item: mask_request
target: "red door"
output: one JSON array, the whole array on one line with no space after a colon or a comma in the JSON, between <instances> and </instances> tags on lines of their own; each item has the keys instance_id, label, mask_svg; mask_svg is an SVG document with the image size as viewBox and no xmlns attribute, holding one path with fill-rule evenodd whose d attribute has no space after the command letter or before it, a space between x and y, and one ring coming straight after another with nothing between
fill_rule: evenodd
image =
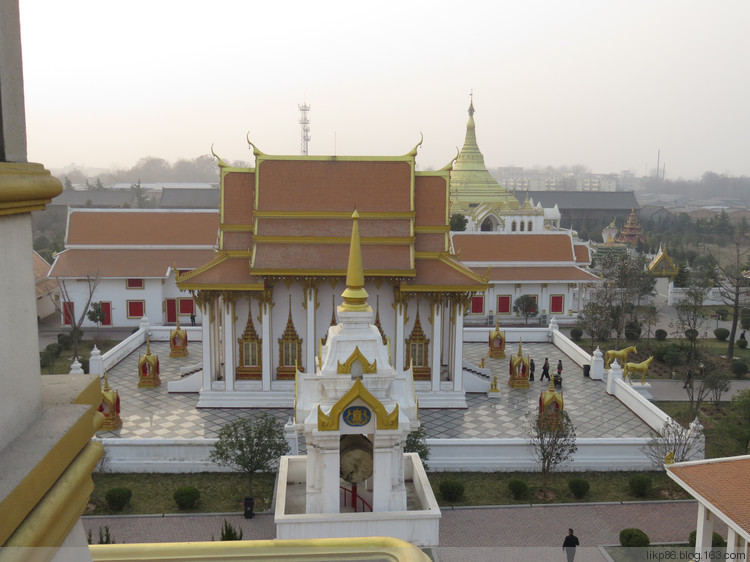
<instances>
[{"instance_id":1,"label":"red door","mask_svg":"<svg viewBox=\"0 0 750 562\"><path fill-rule=\"evenodd\" d=\"M176 323L177 319L177 303L176 299L166 299L166 317L167 315L166 322L169 323Z\"/></svg>"},{"instance_id":2,"label":"red door","mask_svg":"<svg viewBox=\"0 0 750 562\"><path fill-rule=\"evenodd\" d=\"M111 307L111 302L102 301L101 304L102 311L104 316L104 320L102 322L102 326L112 326Z\"/></svg>"}]
</instances>

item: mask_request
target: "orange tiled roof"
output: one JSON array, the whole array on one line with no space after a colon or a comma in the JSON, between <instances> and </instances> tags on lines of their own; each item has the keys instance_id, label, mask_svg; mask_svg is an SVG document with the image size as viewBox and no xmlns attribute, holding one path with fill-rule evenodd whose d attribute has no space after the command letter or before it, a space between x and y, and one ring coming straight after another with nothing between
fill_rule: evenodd
<instances>
[{"instance_id":1,"label":"orange tiled roof","mask_svg":"<svg viewBox=\"0 0 750 562\"><path fill-rule=\"evenodd\" d=\"M66 245L168 245L172 246L187 245L215 245L219 223L219 215L217 211L184 212L133 209L125 210L117 209L92 211L75 209L70 212Z\"/></svg>"},{"instance_id":2,"label":"orange tiled roof","mask_svg":"<svg viewBox=\"0 0 750 562\"><path fill-rule=\"evenodd\" d=\"M251 272L264 275L287 271L293 272L303 270L324 271L328 274L337 274L346 271L349 257L349 244L347 239L344 243L337 244L273 243L263 244L257 243L254 249ZM375 275L396 272L400 275L414 275L410 261L411 251L409 245L370 245L362 244L362 257L365 275Z\"/></svg>"},{"instance_id":3,"label":"orange tiled roof","mask_svg":"<svg viewBox=\"0 0 750 562\"><path fill-rule=\"evenodd\" d=\"M45 295L58 288L58 283L53 279L48 279L48 273L50 269L50 266L37 252L33 251L33 265L35 280L37 298Z\"/></svg>"},{"instance_id":4,"label":"orange tiled roof","mask_svg":"<svg viewBox=\"0 0 750 562\"><path fill-rule=\"evenodd\" d=\"M213 288L230 288L238 286L256 285L261 289L264 283L263 279L250 275L249 270L249 261L246 257L238 258L218 257L213 263L188 274L179 282L180 288L193 289L200 289L204 286L209 285Z\"/></svg>"},{"instance_id":5,"label":"orange tiled roof","mask_svg":"<svg viewBox=\"0 0 750 562\"><path fill-rule=\"evenodd\" d=\"M412 280L403 281L401 286L403 291L429 291L433 290L454 291L479 291L484 290L488 287L479 274L478 276L458 262L447 256L439 258L416 258L416 265L417 276Z\"/></svg>"},{"instance_id":6,"label":"orange tiled roof","mask_svg":"<svg viewBox=\"0 0 750 562\"><path fill-rule=\"evenodd\" d=\"M69 249L59 254L50 272L50 277L79 278L99 272L103 278L127 278L164 277L169 267L176 263L178 268L193 269L212 259L213 250L190 250L104 249L100 250L82 249Z\"/></svg>"},{"instance_id":7,"label":"orange tiled roof","mask_svg":"<svg viewBox=\"0 0 750 562\"><path fill-rule=\"evenodd\" d=\"M529 281L548 282L552 281L567 282L593 282L601 280L597 276L574 266L560 266L556 267L498 267L490 268L489 279L490 282L518 282ZM471 267L472 271L483 276L487 274L487 268L477 267Z\"/></svg>"},{"instance_id":8,"label":"orange tiled roof","mask_svg":"<svg viewBox=\"0 0 750 562\"><path fill-rule=\"evenodd\" d=\"M591 263L589 248L585 245L581 244L574 244L575 259L577 263L587 265Z\"/></svg>"},{"instance_id":9,"label":"orange tiled roof","mask_svg":"<svg viewBox=\"0 0 750 562\"><path fill-rule=\"evenodd\" d=\"M509 262L516 261L520 262L541 261L576 261L570 236L566 233L554 234L517 234L499 235L495 233L486 234L455 234L452 239L455 252L461 261L466 262L478 261L483 262Z\"/></svg>"},{"instance_id":10,"label":"orange tiled roof","mask_svg":"<svg viewBox=\"0 0 750 562\"><path fill-rule=\"evenodd\" d=\"M750 533L750 457L740 457L724 460L710 461L693 464L667 466L667 470L676 476L691 489L740 526L744 530Z\"/></svg>"}]
</instances>

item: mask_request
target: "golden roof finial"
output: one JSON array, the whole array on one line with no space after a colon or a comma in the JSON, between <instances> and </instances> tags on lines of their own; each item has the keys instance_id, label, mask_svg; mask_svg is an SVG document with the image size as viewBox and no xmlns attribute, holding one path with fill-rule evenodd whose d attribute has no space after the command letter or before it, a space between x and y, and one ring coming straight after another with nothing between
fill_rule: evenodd
<instances>
[{"instance_id":1,"label":"golden roof finial","mask_svg":"<svg viewBox=\"0 0 750 562\"><path fill-rule=\"evenodd\" d=\"M550 384L548 390L548 391L555 392L554 379L553 377L551 380L550 378Z\"/></svg>"},{"instance_id":2,"label":"golden roof finial","mask_svg":"<svg viewBox=\"0 0 750 562\"><path fill-rule=\"evenodd\" d=\"M521 339L519 339L518 355L520 358L523 354L522 349L522 343Z\"/></svg>"},{"instance_id":3,"label":"golden roof finial","mask_svg":"<svg viewBox=\"0 0 750 562\"><path fill-rule=\"evenodd\" d=\"M145 354L149 355L151 354L150 349L150 339L147 333L147 353Z\"/></svg>"},{"instance_id":4,"label":"golden roof finial","mask_svg":"<svg viewBox=\"0 0 750 562\"><path fill-rule=\"evenodd\" d=\"M104 384L103 391L106 392L112 391L108 384L107 372L105 369L104 374Z\"/></svg>"},{"instance_id":5,"label":"golden roof finial","mask_svg":"<svg viewBox=\"0 0 750 562\"><path fill-rule=\"evenodd\" d=\"M347 273L346 282L347 287L342 294L344 301L342 304L342 310L349 311L371 311L370 307L367 303L368 294L364 288L364 278L361 249L358 223L359 213L355 210L352 216L353 222Z\"/></svg>"}]
</instances>

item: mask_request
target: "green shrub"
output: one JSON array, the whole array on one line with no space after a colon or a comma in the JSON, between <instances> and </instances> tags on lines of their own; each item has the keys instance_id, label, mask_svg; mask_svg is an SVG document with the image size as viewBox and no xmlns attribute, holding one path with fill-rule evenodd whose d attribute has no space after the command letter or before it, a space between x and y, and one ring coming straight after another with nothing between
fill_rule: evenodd
<instances>
[{"instance_id":1,"label":"green shrub","mask_svg":"<svg viewBox=\"0 0 750 562\"><path fill-rule=\"evenodd\" d=\"M89 373L90 363L90 362L89 358L79 358L79 361L81 365L82 370L87 374Z\"/></svg>"},{"instance_id":2,"label":"green shrub","mask_svg":"<svg viewBox=\"0 0 750 562\"><path fill-rule=\"evenodd\" d=\"M581 478L576 478L569 480L568 485L569 489L574 496L579 499L584 498L589 491L590 487L590 483L586 480Z\"/></svg>"},{"instance_id":3,"label":"green shrub","mask_svg":"<svg viewBox=\"0 0 750 562\"><path fill-rule=\"evenodd\" d=\"M716 532L713 532L712 539L712 547L726 547L726 542L720 534ZM697 532L694 529L689 535L689 546L694 547L696 543Z\"/></svg>"},{"instance_id":4,"label":"green shrub","mask_svg":"<svg viewBox=\"0 0 750 562\"><path fill-rule=\"evenodd\" d=\"M690 329L685 330L684 334L687 339L692 342L693 341L697 340L699 334L698 330L690 328Z\"/></svg>"},{"instance_id":5,"label":"green shrub","mask_svg":"<svg viewBox=\"0 0 750 562\"><path fill-rule=\"evenodd\" d=\"M748 343L746 339L739 339L738 341L737 339L736 345L741 349L746 349L748 345Z\"/></svg>"},{"instance_id":6,"label":"green shrub","mask_svg":"<svg viewBox=\"0 0 750 562\"><path fill-rule=\"evenodd\" d=\"M666 330L662 329L657 329L654 333L655 339L658 341L662 341L666 340L667 336L667 334Z\"/></svg>"},{"instance_id":7,"label":"green shrub","mask_svg":"<svg viewBox=\"0 0 750 562\"><path fill-rule=\"evenodd\" d=\"M628 483L631 494L637 497L644 497L648 495L651 489L652 483L651 478L645 475L638 474L631 476Z\"/></svg>"},{"instance_id":8,"label":"green shrub","mask_svg":"<svg viewBox=\"0 0 750 562\"><path fill-rule=\"evenodd\" d=\"M122 511L126 505L127 506L132 496L132 492L129 488L121 487L117 487L109 490L106 494L105 499L108 507L114 511Z\"/></svg>"},{"instance_id":9,"label":"green shrub","mask_svg":"<svg viewBox=\"0 0 750 562\"><path fill-rule=\"evenodd\" d=\"M730 335L730 331L728 329L724 328L716 328L713 332L715 336L718 341L726 341Z\"/></svg>"},{"instance_id":10,"label":"green shrub","mask_svg":"<svg viewBox=\"0 0 750 562\"><path fill-rule=\"evenodd\" d=\"M463 482L456 480L451 479L440 482L439 486L440 494L446 501L451 502L459 501L463 496L465 487Z\"/></svg>"},{"instance_id":11,"label":"green shrub","mask_svg":"<svg viewBox=\"0 0 750 562\"><path fill-rule=\"evenodd\" d=\"M634 319L629 321L625 324L624 333L627 340L632 341L636 341L640 338L642 331L642 327L641 323Z\"/></svg>"},{"instance_id":12,"label":"green shrub","mask_svg":"<svg viewBox=\"0 0 750 562\"><path fill-rule=\"evenodd\" d=\"M578 327L574 327L573 329L572 327L570 334L572 340L577 342L581 340L583 335L583 331L582 329Z\"/></svg>"},{"instance_id":13,"label":"green shrub","mask_svg":"<svg viewBox=\"0 0 750 562\"><path fill-rule=\"evenodd\" d=\"M72 336L68 334L61 333L57 335L57 343L62 346L65 350L72 348L73 340Z\"/></svg>"},{"instance_id":14,"label":"green shrub","mask_svg":"<svg viewBox=\"0 0 750 562\"><path fill-rule=\"evenodd\" d=\"M744 361L738 360L733 360L731 363L731 368L734 375L737 379L743 378L747 374L748 370L748 365Z\"/></svg>"},{"instance_id":15,"label":"green shrub","mask_svg":"<svg viewBox=\"0 0 750 562\"><path fill-rule=\"evenodd\" d=\"M46 346L45 351L47 351L54 355L55 358L59 357L63 349L63 348L60 344L56 343L51 343Z\"/></svg>"},{"instance_id":16,"label":"green shrub","mask_svg":"<svg viewBox=\"0 0 750 562\"><path fill-rule=\"evenodd\" d=\"M750 316L745 316L740 319L740 321L741 327L746 330L750 329Z\"/></svg>"},{"instance_id":17,"label":"green shrub","mask_svg":"<svg viewBox=\"0 0 750 562\"><path fill-rule=\"evenodd\" d=\"M240 528L238 532L225 518L222 528L220 541L227 541L242 540L243 536L243 532Z\"/></svg>"},{"instance_id":18,"label":"green shrub","mask_svg":"<svg viewBox=\"0 0 750 562\"><path fill-rule=\"evenodd\" d=\"M516 500L520 500L528 497L529 493L529 489L528 485L524 480L518 479L512 479L508 481L508 489L512 496Z\"/></svg>"},{"instance_id":19,"label":"green shrub","mask_svg":"<svg viewBox=\"0 0 750 562\"><path fill-rule=\"evenodd\" d=\"M644 531L634 528L621 529L619 537L620 539L620 545L623 547L638 547L642 548L647 547L651 544L648 536Z\"/></svg>"},{"instance_id":20,"label":"green shrub","mask_svg":"<svg viewBox=\"0 0 750 562\"><path fill-rule=\"evenodd\" d=\"M716 309L716 313L718 317L718 319L723 321L727 319L729 313L728 309L722 308Z\"/></svg>"},{"instance_id":21,"label":"green shrub","mask_svg":"<svg viewBox=\"0 0 750 562\"><path fill-rule=\"evenodd\" d=\"M173 497L179 509L192 509L200 498L200 491L194 486L181 486L175 490Z\"/></svg>"}]
</instances>

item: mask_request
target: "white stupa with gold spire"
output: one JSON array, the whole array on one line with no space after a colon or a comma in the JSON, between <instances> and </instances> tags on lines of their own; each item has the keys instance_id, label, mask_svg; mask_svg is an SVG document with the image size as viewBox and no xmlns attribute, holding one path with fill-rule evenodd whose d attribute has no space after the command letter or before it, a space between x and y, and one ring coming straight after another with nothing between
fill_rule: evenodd
<instances>
[{"instance_id":1,"label":"white stupa with gold spire","mask_svg":"<svg viewBox=\"0 0 750 562\"><path fill-rule=\"evenodd\" d=\"M277 486L284 505L276 510L277 538L332 537L355 534L396 536L417 544L430 544L437 540L440 514L437 505L424 500L428 505L420 520L413 505L407 506L407 482L429 483L419 458L403 452L407 436L419 427L417 402L411 369L399 372L391 365L388 347L374 322L374 313L365 290L357 213L355 210L345 288L341 305L337 307L338 324L329 327L325 345L320 343L315 372L296 372L294 429L305 436L307 456L282 457ZM295 501L286 498L288 478L300 478L304 472L305 507L293 517L282 512ZM419 492L428 499L434 497L430 489ZM409 524L399 523L401 515ZM319 524L325 519L328 525Z\"/></svg>"}]
</instances>

